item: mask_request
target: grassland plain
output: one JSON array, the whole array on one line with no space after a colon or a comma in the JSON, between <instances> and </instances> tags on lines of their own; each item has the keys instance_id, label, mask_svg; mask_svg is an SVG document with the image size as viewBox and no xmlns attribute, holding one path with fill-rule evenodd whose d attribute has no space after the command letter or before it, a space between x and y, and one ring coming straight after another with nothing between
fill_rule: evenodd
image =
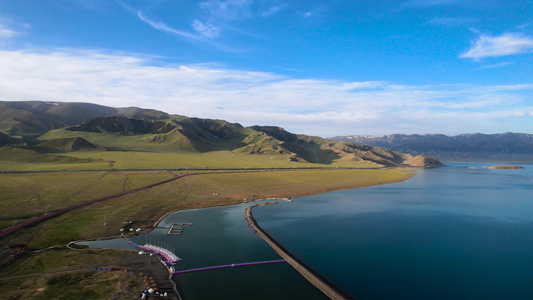
<instances>
[{"instance_id":1,"label":"grassland plain","mask_svg":"<svg viewBox=\"0 0 533 300\"><path fill-rule=\"evenodd\" d=\"M170 211L184 209L225 205L239 203L246 199L258 199L270 197L288 197L322 193L334 190L353 188L388 182L403 180L409 177L411 173L396 169L380 170L342 170L283 170L228 173L202 173L133 194L91 205L47 221L35 227L29 228L11 237L9 241L14 243L27 244L34 248L43 248L67 243L74 240L116 235L125 222L132 220L155 220ZM122 191L125 183L133 188L170 178L171 174L162 171L141 173L119 172L103 177L106 172L74 173L55 182L64 173L16 174L0 174L2 184L6 183L8 188L14 177L33 187L33 191L44 191L51 182L62 186L62 195L56 200L66 206L82 202L107 194ZM31 202L24 199L37 197L28 191L19 195L14 191L10 192L10 197L2 200L2 209L12 214L3 213L3 218L20 216L19 203L25 203L28 208L24 210L33 213L48 211L42 209L47 207L60 208L54 205L54 193L52 188L47 195L41 192L41 201ZM88 186L99 187L94 183L99 174L102 188L87 194L78 191L88 190ZM69 184L68 177L73 180L86 179L86 184ZM69 195L76 195L75 200L66 200ZM103 227L104 215L108 225ZM105 184L115 184L117 187L110 187Z\"/></svg>"},{"instance_id":2,"label":"grassland plain","mask_svg":"<svg viewBox=\"0 0 533 300\"><path fill-rule=\"evenodd\" d=\"M201 153L195 152L157 152L127 151L97 151L73 152L56 155L47 155L28 150L0 148L0 171L25 171L92 170L141 169L166 169L189 168L290 168L351 167L378 168L383 166L370 162L363 162L339 160L331 164L312 164L287 160L285 156L279 155L265 156L234 153L230 151L217 151Z\"/></svg>"},{"instance_id":3,"label":"grassland plain","mask_svg":"<svg viewBox=\"0 0 533 300\"><path fill-rule=\"evenodd\" d=\"M142 168L161 169L184 168L297 168L346 167L355 168L359 166L366 168L378 168L383 166L370 162L347 161L339 159L332 164L313 164L288 160L286 156L282 155L255 155L234 153L230 151L194 152L153 152L131 151L107 151L103 152L79 152L64 154L82 159L91 159L97 164L101 161L106 161L112 163L112 167L118 169L131 169Z\"/></svg>"},{"instance_id":4,"label":"grassland plain","mask_svg":"<svg viewBox=\"0 0 533 300\"><path fill-rule=\"evenodd\" d=\"M30 254L24 257L16 263L3 268L1 277L23 277L19 279L0 281L0 285L3 297L7 299L134 299L138 295L138 291L144 287L137 277L140 270L132 269L128 272L118 271L114 272L94 271L92 266L124 267L130 264L130 260L139 259L137 255L123 251L105 250L89 250L77 251L64 248L51 251ZM37 276L23 276L41 273Z\"/></svg>"},{"instance_id":5,"label":"grassland plain","mask_svg":"<svg viewBox=\"0 0 533 300\"><path fill-rule=\"evenodd\" d=\"M136 188L169 178L169 174L165 172L131 172L95 171L93 172L75 172L63 173L59 172L47 173L2 174L0 182L0 218L7 218L46 212L66 207L104 196Z\"/></svg>"},{"instance_id":6,"label":"grassland plain","mask_svg":"<svg viewBox=\"0 0 533 300\"><path fill-rule=\"evenodd\" d=\"M2 218L16 217L24 214L41 213L168 179L178 174L191 173L195 175L125 196L93 204L68 213L26 229L0 241L0 246L5 247L9 244L24 244L33 250L64 245L71 241L118 235L121 227L127 222L133 220L156 220L168 212L177 210L233 204L247 200L274 197L301 196L404 180L413 175L405 169L377 169L380 165L341 161L326 165L291 162L280 156L267 157L237 154L226 151L195 153L89 151L62 154L59 160L46 158L25 163L7 159L0 160L0 170L43 170L71 170L66 172L18 173L0 173L0 212ZM22 278L3 282L0 286L1 291L18 286L35 286L35 290L27 292L48 295L79 279L85 285L98 287L103 280L116 280L87 272L50 275L45 278ZM44 252L31 254L29 265L68 253L61 246ZM23 257L8 268L0 268L0 278L29 273L28 269L15 267L29 258ZM197 170L204 169L250 168L272 168L268 170L227 171ZM88 253L96 264L106 263L108 258L105 254L100 258L92 252ZM57 268L42 262L42 271ZM0 223L4 228L13 224L12 219ZM85 260L85 250L76 254L80 260ZM137 275L135 283L127 286L141 286L141 280ZM117 169L153 169L149 170L123 171ZM86 294L88 298L98 298L98 295ZM162 169L182 169L168 171ZM107 223L104 227L104 215Z\"/></svg>"}]
</instances>

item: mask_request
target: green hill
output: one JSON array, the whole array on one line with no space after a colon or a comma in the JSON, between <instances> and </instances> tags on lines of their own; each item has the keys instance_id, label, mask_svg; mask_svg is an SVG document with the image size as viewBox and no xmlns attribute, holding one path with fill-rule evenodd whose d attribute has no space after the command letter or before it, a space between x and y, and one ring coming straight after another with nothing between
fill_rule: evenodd
<instances>
[{"instance_id":1,"label":"green hill","mask_svg":"<svg viewBox=\"0 0 533 300\"><path fill-rule=\"evenodd\" d=\"M22 140L15 138L12 137L1 132L0 133L0 147L3 146L7 146L11 145L18 144L22 143Z\"/></svg>"},{"instance_id":2,"label":"green hill","mask_svg":"<svg viewBox=\"0 0 533 300\"><path fill-rule=\"evenodd\" d=\"M75 126L51 131L39 138L42 142L39 146L52 148L64 151L72 151L64 144L69 144L75 138L83 138L93 145L98 145L110 150L131 151L188 151L192 152L229 151L239 154L278 156L293 161L322 164L330 164L336 161L368 162L388 166L397 166L408 165L415 166L438 165L438 161L421 156L416 157L382 148L365 146L351 143L334 141L321 138L295 134L288 132L281 128L272 126L254 126L246 128L241 125L220 120L177 117L169 116L168 120L161 121L134 119L118 116L96 118Z\"/></svg>"},{"instance_id":3,"label":"green hill","mask_svg":"<svg viewBox=\"0 0 533 300\"><path fill-rule=\"evenodd\" d=\"M80 137L111 150L129 151L133 150L150 151L174 151L179 150L201 152L225 150L230 150L240 146L240 139L244 138L246 130L241 125L229 123L225 121L193 118L186 118L178 116L172 116L163 121L154 121L128 118L119 116L96 118L75 126L50 131L37 139L43 142L47 140Z\"/></svg>"},{"instance_id":4,"label":"green hill","mask_svg":"<svg viewBox=\"0 0 533 300\"><path fill-rule=\"evenodd\" d=\"M80 163L86 163L94 161L91 159L83 159L72 157L53 155L41 153L31 149L22 148L6 147L0 147L0 161L7 161L25 163L61 163L65 164Z\"/></svg>"},{"instance_id":5,"label":"green hill","mask_svg":"<svg viewBox=\"0 0 533 300\"><path fill-rule=\"evenodd\" d=\"M155 120L168 118L168 114L156 110L135 108L115 108L87 103L73 103L33 101L9 102L11 101L0 101L0 131L13 137L33 138L42 135L48 131L78 124L98 117L107 116L123 116L141 119Z\"/></svg>"},{"instance_id":6,"label":"green hill","mask_svg":"<svg viewBox=\"0 0 533 300\"><path fill-rule=\"evenodd\" d=\"M105 151L105 148L99 146L89 142L83 138L79 137L73 138L66 138L54 139L46 141L37 145L36 148L41 152L66 152L77 151L81 150L86 151L96 150L97 151Z\"/></svg>"},{"instance_id":7,"label":"green hill","mask_svg":"<svg viewBox=\"0 0 533 300\"><path fill-rule=\"evenodd\" d=\"M303 135L294 134L275 126L258 126L244 127L237 123L232 123L222 120L192 118L176 115L171 115L155 110L135 108L114 108L84 103L8 102L0 102L0 132L14 132L25 138L42 133L38 138L28 140L35 150L46 153L55 152L68 152L81 150L104 151L185 152L202 153L216 151L228 151L238 155L265 155L297 162L321 164L331 164L335 162L363 162L386 166L438 166L440 162L425 156L415 156L393 151L385 148L373 147ZM7 116L6 110L14 113L17 117Z\"/></svg>"}]
</instances>

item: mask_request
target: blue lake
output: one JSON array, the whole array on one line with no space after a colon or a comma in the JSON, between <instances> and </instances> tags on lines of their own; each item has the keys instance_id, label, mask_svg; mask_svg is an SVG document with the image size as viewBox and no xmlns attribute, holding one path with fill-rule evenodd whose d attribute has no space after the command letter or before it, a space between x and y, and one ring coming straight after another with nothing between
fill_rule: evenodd
<instances>
[{"instance_id":1,"label":"blue lake","mask_svg":"<svg viewBox=\"0 0 533 300\"><path fill-rule=\"evenodd\" d=\"M404 182L300 198L289 205L274 205L253 210L260 225L278 241L303 261L357 299L533 299L533 178L533 167L525 164L523 170L500 170L468 168L474 164L450 164L446 167L419 171L415 177Z\"/></svg>"},{"instance_id":2,"label":"blue lake","mask_svg":"<svg viewBox=\"0 0 533 300\"><path fill-rule=\"evenodd\" d=\"M417 171L416 176L404 182L297 198L292 203L279 200L278 204L254 208L254 215L260 226L301 260L355 298L362 299L533 299L533 165L523 164L524 170L496 170L476 168L484 164L454 163L442 168ZM185 227L181 236L166 236L167 229L154 230L151 234L136 237L133 241L143 244L148 238L170 245L183 260L176 268L185 269L245 262L279 259L272 249L249 228L244 219L244 210L249 204L177 212L168 216L160 226L167 226L173 222L193 222L193 226ZM287 264L277 264L234 268L174 275L184 299L322 299L326 298ZM122 239L90 244L94 247L128 248Z\"/></svg>"}]
</instances>

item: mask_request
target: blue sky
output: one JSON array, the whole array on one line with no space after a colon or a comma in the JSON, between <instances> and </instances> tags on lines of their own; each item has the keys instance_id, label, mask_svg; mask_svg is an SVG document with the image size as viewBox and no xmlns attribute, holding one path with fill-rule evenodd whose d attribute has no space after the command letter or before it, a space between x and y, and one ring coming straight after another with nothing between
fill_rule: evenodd
<instances>
[{"instance_id":1,"label":"blue sky","mask_svg":"<svg viewBox=\"0 0 533 300\"><path fill-rule=\"evenodd\" d=\"M134 106L157 109L174 114L222 119L247 125L276 125L297 133L325 136L357 134L379 135L394 133L442 133L451 135L465 133L533 132L533 1L459 0L347 1L247 0L39 0L0 1L0 100L11 101L31 100L88 102L117 107Z\"/></svg>"}]
</instances>

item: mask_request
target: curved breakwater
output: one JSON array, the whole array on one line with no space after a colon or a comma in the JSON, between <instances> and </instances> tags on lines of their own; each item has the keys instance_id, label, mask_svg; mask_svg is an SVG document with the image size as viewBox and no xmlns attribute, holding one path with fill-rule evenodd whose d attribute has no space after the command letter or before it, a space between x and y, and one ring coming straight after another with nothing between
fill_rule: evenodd
<instances>
[{"instance_id":1,"label":"curved breakwater","mask_svg":"<svg viewBox=\"0 0 533 300\"><path fill-rule=\"evenodd\" d=\"M284 260L296 269L299 273L331 299L352 299L352 298L319 274L315 272L294 256L278 243L266 232L259 226L253 216L252 211L254 207L272 204L277 202L267 202L264 203L253 205L246 208L245 213L246 219L249 225L255 229L255 233L268 243L268 245L272 247L274 251L280 255Z\"/></svg>"}]
</instances>

